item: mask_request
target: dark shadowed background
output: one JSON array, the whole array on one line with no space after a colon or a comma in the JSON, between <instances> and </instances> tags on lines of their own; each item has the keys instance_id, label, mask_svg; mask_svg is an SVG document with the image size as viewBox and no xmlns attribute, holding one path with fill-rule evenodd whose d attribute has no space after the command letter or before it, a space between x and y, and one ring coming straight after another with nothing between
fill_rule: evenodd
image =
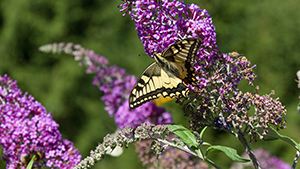
<instances>
[{"instance_id":1,"label":"dark shadowed background","mask_svg":"<svg viewBox=\"0 0 300 169\"><path fill-rule=\"evenodd\" d=\"M59 129L65 139L72 141L84 157L88 155L90 150L95 148L106 134L113 133L116 129L113 119L103 109L104 105L100 98L102 94L96 87L92 86L93 75L85 75L85 68L80 66L74 61L72 56L45 54L38 51L38 47L45 44L56 42L73 42L107 57L110 63L126 69L128 74L133 74L137 76L153 61L150 57L138 54L144 54L143 47L137 36L134 25L129 16L122 17L117 7L122 1L92 0L66 0L62 1L40 0L1 0L0 5L0 75L7 74L13 79L18 81L19 88L24 92L31 94L35 99L43 104L47 110L60 125ZM298 97L300 93L295 81L297 72L300 68L300 1L294 0L267 0L263 1L217 0L185 0L186 4L195 3L210 13L216 27L217 41L220 50L224 53L236 51L246 56L252 63L257 65L255 72L259 77L254 84L260 86L259 94L267 94L275 89L275 97L279 97L288 110L286 117L288 127L280 132L299 141L300 118L296 108L299 101ZM108 156L93 168L142 168L132 145L118 158ZM281 141L264 142L260 141L251 145L255 148L262 147L291 164L295 155L295 150L287 144ZM238 149L239 154L243 154L243 147L232 135L210 129L204 136L204 140L215 145L220 144ZM175 123L188 126L188 119L184 117L179 106L173 102L164 105L173 114ZM232 162L223 153L208 156L223 168L228 168ZM241 85L242 90L255 92L254 87L249 88L244 81ZM0 168L5 168L5 163L1 160Z\"/></svg>"}]
</instances>

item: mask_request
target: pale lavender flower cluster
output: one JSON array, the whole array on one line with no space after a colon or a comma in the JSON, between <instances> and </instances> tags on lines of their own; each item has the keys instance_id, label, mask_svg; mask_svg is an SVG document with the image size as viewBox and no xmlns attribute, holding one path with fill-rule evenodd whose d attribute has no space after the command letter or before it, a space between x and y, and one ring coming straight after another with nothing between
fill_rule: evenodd
<instances>
[{"instance_id":1,"label":"pale lavender flower cluster","mask_svg":"<svg viewBox=\"0 0 300 169\"><path fill-rule=\"evenodd\" d=\"M103 159L107 153L111 153L117 146L122 147L128 148L129 145L136 142L143 141L150 142L145 140L146 139L154 138L158 139L165 139L168 134L170 129L169 126L165 125L158 125L142 123L142 124L136 127L136 129L130 128L132 127L127 126L123 129L122 129L111 135L112 134L107 134L103 139L103 143L101 143L97 146L95 150L91 150L90 155L81 161L74 169L84 169L91 168L97 162ZM150 150L150 146L145 149L142 148L144 147L139 146L141 151L140 153L143 154L143 150L144 151L146 155ZM153 145L151 147L157 147L153 149L160 149L158 144L157 146ZM155 155L151 153L152 157ZM147 156L145 160L149 159L148 158ZM142 145L146 145L144 144L141 142ZM184 157L188 156L189 155L185 155ZM168 157L166 161L168 161ZM169 166L171 165L173 164L169 164Z\"/></svg>"},{"instance_id":2,"label":"pale lavender flower cluster","mask_svg":"<svg viewBox=\"0 0 300 169\"><path fill-rule=\"evenodd\" d=\"M3 148L3 155L2 159L7 162L7 168L25 168L26 164L22 159L22 155L29 155L37 152L42 156L35 162L34 166L38 168L45 166L55 168L71 168L77 165L81 161L81 156L76 148L75 150L73 143L67 140L63 140L61 135L58 130L58 125L52 118L51 113L47 113L44 107L31 96L26 93L23 95L20 89L18 89L17 83L6 76L0 77L0 144Z\"/></svg>"},{"instance_id":3,"label":"pale lavender flower cluster","mask_svg":"<svg viewBox=\"0 0 300 169\"><path fill-rule=\"evenodd\" d=\"M102 99L106 105L105 109L110 116L115 116L115 121L119 129L121 129L128 125L134 128L139 125L145 122L149 124L161 124L172 123L172 117L170 113L165 111L165 109L157 107L154 103L150 102L145 104L138 108L133 110L129 109L128 97L132 88L136 81L135 76L126 74L125 69L120 68L114 65L112 66L107 66L108 62L106 58L96 53L92 50L85 49L79 45L74 45L70 43L65 44L61 42L59 45L55 44L51 44L40 47L40 51L49 52L61 53L59 52L71 53L75 56L75 60L79 61L80 64L87 67L86 73L93 73L97 75L94 78L93 85L97 86L100 91L104 92Z\"/></svg>"}]
</instances>

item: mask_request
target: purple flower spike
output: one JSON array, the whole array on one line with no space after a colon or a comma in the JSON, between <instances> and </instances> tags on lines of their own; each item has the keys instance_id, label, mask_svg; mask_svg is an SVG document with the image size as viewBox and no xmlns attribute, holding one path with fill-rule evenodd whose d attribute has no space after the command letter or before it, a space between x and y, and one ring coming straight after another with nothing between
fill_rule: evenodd
<instances>
[{"instance_id":1,"label":"purple flower spike","mask_svg":"<svg viewBox=\"0 0 300 169\"><path fill-rule=\"evenodd\" d=\"M28 162L25 158L29 157L29 161L33 154L38 154L39 156L35 162L33 167L40 168L44 166L55 168L71 168L77 165L81 161L81 156L76 148L75 150L73 143L67 140L63 140L61 135L58 130L58 125L52 118L51 113L47 113L46 109L38 102L34 100L34 98L26 93L23 96L21 91L17 86L16 81L13 81L5 75L4 77L0 77L0 145L3 146L3 160L7 162L7 168L25 168Z\"/></svg>"},{"instance_id":2,"label":"purple flower spike","mask_svg":"<svg viewBox=\"0 0 300 169\"><path fill-rule=\"evenodd\" d=\"M123 8L119 11L126 11L125 14L128 13L135 22L136 29L147 54L151 56L155 53L161 52L169 46L182 38L188 37L201 38L203 43L202 46L203 46L209 49L214 49L210 52L203 48L200 52L199 58L210 53L211 57L219 50L216 44L216 37L215 28L212 24L212 19L205 9L200 9L196 4L186 5L182 2L175 0L171 2L167 0L148 1L142 0L137 1L131 0L124 0L125 3L120 5Z\"/></svg>"},{"instance_id":3,"label":"purple flower spike","mask_svg":"<svg viewBox=\"0 0 300 169\"><path fill-rule=\"evenodd\" d=\"M130 90L134 83L136 81L134 76L125 74L125 69L122 69L116 66L108 66L110 67L105 67L102 69L100 69L96 72L97 74L94 79L93 84L97 86L98 86L99 90L104 92L104 96L101 98L104 102L106 105L105 110L110 114L108 115L113 116L115 114L117 110L129 96Z\"/></svg>"}]
</instances>

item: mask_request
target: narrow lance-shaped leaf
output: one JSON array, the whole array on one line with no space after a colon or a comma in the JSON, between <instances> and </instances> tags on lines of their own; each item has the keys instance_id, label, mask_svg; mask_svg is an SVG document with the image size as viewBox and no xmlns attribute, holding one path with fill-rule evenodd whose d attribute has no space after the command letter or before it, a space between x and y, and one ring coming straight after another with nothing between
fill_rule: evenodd
<instances>
[{"instance_id":1,"label":"narrow lance-shaped leaf","mask_svg":"<svg viewBox=\"0 0 300 169\"><path fill-rule=\"evenodd\" d=\"M36 156L35 154L31 159L26 168L27 169L32 169L33 164L34 162L34 158L35 160Z\"/></svg>"},{"instance_id":2,"label":"narrow lance-shaped leaf","mask_svg":"<svg viewBox=\"0 0 300 169\"><path fill-rule=\"evenodd\" d=\"M241 162L248 162L251 160L243 158L242 157L238 155L236 150L232 148L224 146L212 146L208 148L206 152L206 155L210 154L214 152L218 152L221 151L225 153L228 157L234 161Z\"/></svg>"},{"instance_id":3,"label":"narrow lance-shaped leaf","mask_svg":"<svg viewBox=\"0 0 300 169\"><path fill-rule=\"evenodd\" d=\"M298 143L292 139L286 136L279 134L276 130L271 127L269 127L268 133L265 135L263 135L263 140L268 141L278 139L280 139L286 142L291 145L297 150L299 151L300 149L300 147ZM261 134L262 132L262 128L259 128L258 130Z\"/></svg>"}]
</instances>

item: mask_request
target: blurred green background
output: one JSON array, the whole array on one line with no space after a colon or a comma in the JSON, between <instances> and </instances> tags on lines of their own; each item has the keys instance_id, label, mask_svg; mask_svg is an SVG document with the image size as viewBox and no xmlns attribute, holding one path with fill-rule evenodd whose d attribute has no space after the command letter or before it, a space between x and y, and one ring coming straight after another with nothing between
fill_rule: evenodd
<instances>
[{"instance_id":1,"label":"blurred green background","mask_svg":"<svg viewBox=\"0 0 300 169\"><path fill-rule=\"evenodd\" d=\"M61 1L39 0L1 0L0 5L0 75L6 74L18 82L19 87L23 92L27 92L44 105L48 112L52 112L53 117L60 125L60 130L64 138L72 141L84 157L88 155L90 150L95 148L105 135L114 132L116 128L114 121L103 109L104 105L100 98L102 94L96 87L92 86L93 75L85 75L85 68L80 66L74 61L72 56L44 54L38 51L38 47L45 44L56 42L73 42L107 57L111 63L127 69L128 74L139 75L152 60L150 57L142 56L138 57L139 54L144 54L143 47L137 36L134 25L129 16L123 17L117 7L122 1L92 0L67 0ZM217 31L217 43L220 50L224 53L235 51L246 56L252 63L257 65L255 72L259 77L254 84L260 86L259 94L267 94L275 89L275 97L279 97L288 110L286 117L288 127L280 132L294 139L299 141L300 118L296 108L299 101L299 90L295 81L297 72L300 68L300 1L294 0L270 0L260 1L256 0L248 1L232 0L228 1L216 0L185 0L186 4L195 3L210 13ZM142 168L133 145L117 158L108 156L92 168ZM255 148L262 147L291 165L296 151L287 144L281 141L264 142L260 141L251 145ZM215 145L220 144L238 149L239 154L243 153L243 146L231 134L210 130L204 135L204 140ZM187 119L180 110L179 106L172 103L166 103L167 110L173 113L175 122L188 126ZM223 153L208 156L223 168L229 168L231 162ZM243 91L255 91L244 82L240 85ZM5 168L5 163L0 161L0 168Z\"/></svg>"}]
</instances>

